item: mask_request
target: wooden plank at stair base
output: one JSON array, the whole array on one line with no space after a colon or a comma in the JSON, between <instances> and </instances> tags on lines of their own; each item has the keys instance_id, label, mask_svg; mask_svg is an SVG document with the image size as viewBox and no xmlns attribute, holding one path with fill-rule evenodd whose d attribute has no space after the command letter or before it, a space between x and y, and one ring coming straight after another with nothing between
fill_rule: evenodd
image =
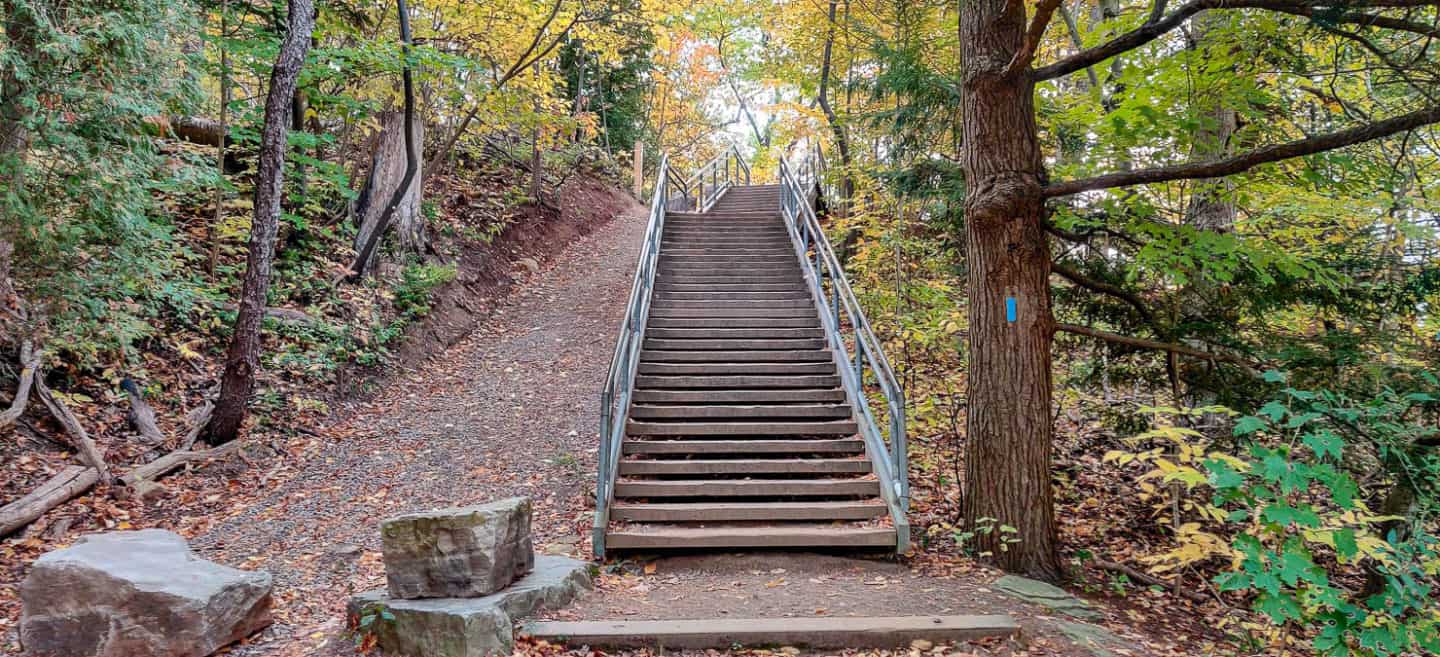
<instances>
[{"instance_id":1,"label":"wooden plank at stair base","mask_svg":"<svg viewBox=\"0 0 1440 657\"><path fill-rule=\"evenodd\" d=\"M629 417L637 419L690 419L753 418L803 418L848 419L852 414L848 404L815 405L725 405L653 406L638 404L631 407Z\"/></svg>"},{"instance_id":2,"label":"wooden plank at stair base","mask_svg":"<svg viewBox=\"0 0 1440 657\"><path fill-rule=\"evenodd\" d=\"M823 349L810 349L808 350L742 350L738 351L716 350L683 351L667 350L644 350L641 354L641 362L696 363L733 363L754 362L777 363L807 363L832 362L831 352Z\"/></svg>"},{"instance_id":3,"label":"wooden plank at stair base","mask_svg":"<svg viewBox=\"0 0 1440 657\"><path fill-rule=\"evenodd\" d=\"M687 475L814 474L824 475L865 474L870 472L870 463L862 459L797 459L734 459L712 460L624 460L619 465L619 474L626 476Z\"/></svg>"},{"instance_id":4,"label":"wooden plank at stair base","mask_svg":"<svg viewBox=\"0 0 1440 657\"><path fill-rule=\"evenodd\" d=\"M661 328L651 327L646 330L646 337L661 340L696 340L700 339L721 340L748 339L819 339L824 337L823 330L818 328L752 328L746 329L726 328L716 329L694 328Z\"/></svg>"},{"instance_id":5,"label":"wooden plank at stair base","mask_svg":"<svg viewBox=\"0 0 1440 657\"><path fill-rule=\"evenodd\" d=\"M836 421L784 422L780 421L732 422L627 422L626 434L630 436L695 436L718 435L733 436L748 435L854 435L858 430L857 423L849 420Z\"/></svg>"},{"instance_id":6,"label":"wooden plank at stair base","mask_svg":"<svg viewBox=\"0 0 1440 657\"><path fill-rule=\"evenodd\" d=\"M894 528L853 528L824 525L813 526L713 527L701 528L652 526L641 526L633 531L611 531L606 534L606 549L685 549L708 548L797 548L894 549L897 543Z\"/></svg>"},{"instance_id":7,"label":"wooden plank at stair base","mask_svg":"<svg viewBox=\"0 0 1440 657\"><path fill-rule=\"evenodd\" d=\"M809 290L803 283L798 281L789 283L673 283L663 284L657 283L656 290L661 293L674 292L704 293L721 292L802 292L808 296Z\"/></svg>"},{"instance_id":8,"label":"wooden plank at stair base","mask_svg":"<svg viewBox=\"0 0 1440 657\"><path fill-rule=\"evenodd\" d=\"M711 497L871 497L880 495L880 485L877 479L806 479L782 480L616 480L614 494L618 498Z\"/></svg>"},{"instance_id":9,"label":"wooden plank at stair base","mask_svg":"<svg viewBox=\"0 0 1440 657\"><path fill-rule=\"evenodd\" d=\"M1018 622L1006 615L979 616L817 617L755 619L722 618L718 619L641 621L545 621L528 623L522 630L523 634L550 642L597 648L660 648L674 650L730 649L734 646L758 647L779 645L831 649L864 648L905 648L918 639L939 645L991 637L1009 637L1020 633Z\"/></svg>"},{"instance_id":10,"label":"wooden plank at stair base","mask_svg":"<svg viewBox=\"0 0 1440 657\"><path fill-rule=\"evenodd\" d=\"M635 403L703 403L707 404L752 403L820 402L825 401L841 402L846 400L845 392L837 387L827 389L786 389L752 390L721 389L707 390L671 390L639 389L634 392L632 398Z\"/></svg>"},{"instance_id":11,"label":"wooden plank at stair base","mask_svg":"<svg viewBox=\"0 0 1440 657\"><path fill-rule=\"evenodd\" d=\"M693 362L680 363L668 362L641 362L638 368L639 374L672 376L689 375L821 375L837 373L834 362L741 362L737 363Z\"/></svg>"},{"instance_id":12,"label":"wooden plank at stair base","mask_svg":"<svg viewBox=\"0 0 1440 657\"><path fill-rule=\"evenodd\" d=\"M701 522L862 520L885 516L889 509L883 502L876 501L842 501L691 503L622 503L612 506L611 520L639 522Z\"/></svg>"},{"instance_id":13,"label":"wooden plank at stair base","mask_svg":"<svg viewBox=\"0 0 1440 657\"><path fill-rule=\"evenodd\" d=\"M863 441L855 438L841 439L761 440L625 440L622 448L623 454L669 455L766 454L839 454L854 455L864 451Z\"/></svg>"},{"instance_id":14,"label":"wooden plank at stair base","mask_svg":"<svg viewBox=\"0 0 1440 657\"><path fill-rule=\"evenodd\" d=\"M635 387L642 389L650 389L725 388L729 389L744 388L831 388L839 386L839 376L812 375L744 376L676 376L638 375Z\"/></svg>"}]
</instances>

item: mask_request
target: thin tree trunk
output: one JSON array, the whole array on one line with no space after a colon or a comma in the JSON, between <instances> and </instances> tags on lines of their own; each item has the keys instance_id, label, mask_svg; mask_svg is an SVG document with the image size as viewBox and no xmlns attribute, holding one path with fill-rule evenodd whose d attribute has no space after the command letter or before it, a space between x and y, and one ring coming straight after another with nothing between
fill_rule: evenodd
<instances>
[{"instance_id":1,"label":"thin tree trunk","mask_svg":"<svg viewBox=\"0 0 1440 657\"><path fill-rule=\"evenodd\" d=\"M224 219L225 182L228 126L228 106L231 94L229 73L228 54L223 44L227 28L228 0L223 0L220 7L219 30L221 42L219 55L220 77L219 137L217 147L215 200L214 217L207 235L209 250L207 265L207 275L213 279L216 273L220 253L219 232Z\"/></svg>"},{"instance_id":2,"label":"thin tree trunk","mask_svg":"<svg viewBox=\"0 0 1440 657\"><path fill-rule=\"evenodd\" d=\"M271 75L261 139L254 211L247 263L232 340L229 347L220 392L208 431L208 442L222 444L236 439L246 416L246 406L253 391L260 347L260 332L273 265L274 244L277 233L283 187L283 175L293 98L299 73L310 46L315 19L313 0L289 0L288 28Z\"/></svg>"},{"instance_id":3,"label":"thin tree trunk","mask_svg":"<svg viewBox=\"0 0 1440 657\"><path fill-rule=\"evenodd\" d=\"M850 171L850 149L846 131L839 121L828 100L828 90L832 67L832 54L835 35L838 0L830 0L828 7L828 30L823 49L817 102L825 116L833 134L841 161L842 172L841 195L839 206L841 216L848 215L850 202L854 189Z\"/></svg>"},{"instance_id":4,"label":"thin tree trunk","mask_svg":"<svg viewBox=\"0 0 1440 657\"><path fill-rule=\"evenodd\" d=\"M541 132L538 123L532 129L532 150L530 168L531 177L530 184L530 196L533 203L537 205L541 203L543 164L540 143ZM532 70L538 81L540 74L540 68L538 62L533 65ZM540 99L536 97L534 108L537 115L541 112Z\"/></svg>"},{"instance_id":5,"label":"thin tree trunk","mask_svg":"<svg viewBox=\"0 0 1440 657\"><path fill-rule=\"evenodd\" d=\"M1007 76L1002 73L1022 45L1027 27L1024 4L1010 0L970 0L960 6L959 35L962 51L963 168L966 179L967 268L970 317L969 405L964 515L971 530L990 525L992 532L977 532L978 549L991 552L1000 568L1054 581L1060 577L1050 471L1052 444L1050 345L1053 326L1048 283L1048 249L1042 223L1041 183L1044 173L1037 137L1032 84L1024 72Z\"/></svg>"},{"instance_id":6,"label":"thin tree trunk","mask_svg":"<svg viewBox=\"0 0 1440 657\"><path fill-rule=\"evenodd\" d=\"M357 280L362 277L372 260L382 238L413 184L417 183L420 145L415 141L415 105L413 79L409 60L410 52L410 32L408 10L405 0L397 0L403 56L405 61L402 71L402 79L404 103L404 121L403 128L406 165L405 174L391 196L375 229L358 251L355 262L351 268L350 280ZM414 190L418 202L419 190Z\"/></svg>"}]
</instances>

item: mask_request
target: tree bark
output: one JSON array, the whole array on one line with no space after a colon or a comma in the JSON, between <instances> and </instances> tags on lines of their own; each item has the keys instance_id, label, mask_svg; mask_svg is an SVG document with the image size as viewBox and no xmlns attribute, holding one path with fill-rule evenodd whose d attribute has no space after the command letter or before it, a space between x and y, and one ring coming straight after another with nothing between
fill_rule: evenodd
<instances>
[{"instance_id":1,"label":"tree bark","mask_svg":"<svg viewBox=\"0 0 1440 657\"><path fill-rule=\"evenodd\" d=\"M1054 325L1049 298L1049 252L1043 227L1041 186L1045 175L1038 142L1032 84L1026 73L1004 76L1005 68L1023 46L1027 26L1023 3L1008 0L970 0L960 6L959 37L962 49L963 168L966 178L967 269L970 312L969 418L964 509L967 526L973 529L993 522L994 531L977 533L978 549L992 553L994 561L1004 569L1051 581L1060 578L1050 468L1052 446L1050 344ZM1014 527L1015 534L1000 531L1000 526Z\"/></svg>"},{"instance_id":2,"label":"tree bark","mask_svg":"<svg viewBox=\"0 0 1440 657\"><path fill-rule=\"evenodd\" d=\"M415 100L410 58L410 34L408 10L405 0L397 0L402 54L405 59L402 71L403 101L403 123L400 132L403 136L402 150L405 163L404 173L392 192L373 229L357 249L357 257L351 268L350 280L357 280L363 275L372 261L382 238L414 185L423 185L418 176L421 142L416 141ZM412 213L411 230L414 231L414 224L421 220L418 211ZM417 205L419 190L414 190ZM401 238L414 240L413 231L410 238Z\"/></svg>"},{"instance_id":3,"label":"tree bark","mask_svg":"<svg viewBox=\"0 0 1440 657\"><path fill-rule=\"evenodd\" d=\"M127 420L140 436L142 441L149 445L159 445L165 441L165 436L158 426L154 410L145 400L142 392L136 383L128 377L121 381L121 386L126 392L129 398L130 408L127 414Z\"/></svg>"},{"instance_id":4,"label":"tree bark","mask_svg":"<svg viewBox=\"0 0 1440 657\"><path fill-rule=\"evenodd\" d=\"M405 150L407 141L404 135L405 123L403 112L391 111L381 116L382 127L372 159L372 166L356 203L356 216L359 221L359 227L354 244L356 251L360 251L379 227L387 209L386 203L394 194L404 180L408 160ZM395 211L393 221L402 249L409 253L422 254L426 246L424 219L421 210L421 176L417 171ZM418 149L423 142L424 130L423 121L415 121L410 141ZM367 269L373 264L373 258L363 266Z\"/></svg>"},{"instance_id":5,"label":"tree bark","mask_svg":"<svg viewBox=\"0 0 1440 657\"><path fill-rule=\"evenodd\" d=\"M209 443L222 444L236 439L246 416L246 406L253 391L260 347L260 329L273 267L274 244L277 233L283 187L283 175L293 98L299 73L310 46L316 16L312 0L289 0L288 29L272 71L266 101L254 206L254 220L250 238L246 272L239 301L239 309L222 379L221 389L209 428Z\"/></svg>"}]
</instances>

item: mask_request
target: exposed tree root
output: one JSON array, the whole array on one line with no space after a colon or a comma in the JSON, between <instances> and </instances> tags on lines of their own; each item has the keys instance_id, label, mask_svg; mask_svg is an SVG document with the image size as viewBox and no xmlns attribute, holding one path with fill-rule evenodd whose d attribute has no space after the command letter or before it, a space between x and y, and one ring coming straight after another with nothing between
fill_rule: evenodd
<instances>
[{"instance_id":1,"label":"exposed tree root","mask_svg":"<svg viewBox=\"0 0 1440 657\"><path fill-rule=\"evenodd\" d=\"M20 357L21 367L16 395L8 409L0 413L0 430L15 423L25 412L33 384L36 379L42 354L42 349L34 348L29 340L21 342L21 352Z\"/></svg>"}]
</instances>

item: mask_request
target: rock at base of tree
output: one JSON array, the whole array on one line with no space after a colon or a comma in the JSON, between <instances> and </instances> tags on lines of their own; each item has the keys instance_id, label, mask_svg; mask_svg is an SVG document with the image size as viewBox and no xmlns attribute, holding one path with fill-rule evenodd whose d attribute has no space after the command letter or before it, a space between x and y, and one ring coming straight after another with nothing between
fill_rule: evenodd
<instances>
[{"instance_id":1,"label":"rock at base of tree","mask_svg":"<svg viewBox=\"0 0 1440 657\"><path fill-rule=\"evenodd\" d=\"M354 596L347 605L350 622L362 636L372 636L377 646L388 655L445 655L449 657L483 657L499 654L510 654L513 648L513 625L516 620L540 609L556 609L565 606L591 587L589 562L554 556L543 556L536 559L534 571L498 593L476 598L401 599L387 597L387 591L377 590Z\"/></svg>"},{"instance_id":2,"label":"rock at base of tree","mask_svg":"<svg viewBox=\"0 0 1440 657\"><path fill-rule=\"evenodd\" d=\"M385 520L382 524L383 557L387 573L387 586L391 597L407 599L473 597L491 594L504 588L530 570L535 563L531 534L531 500L522 497L506 499L489 504L408 514Z\"/></svg>"},{"instance_id":3,"label":"rock at base of tree","mask_svg":"<svg viewBox=\"0 0 1440 657\"><path fill-rule=\"evenodd\" d=\"M1060 588L1044 582L1013 575L1006 575L996 580L992 585L1002 592L1030 603L1040 605L1073 617L1085 619L1094 619L1103 616L1085 602Z\"/></svg>"},{"instance_id":4,"label":"rock at base of tree","mask_svg":"<svg viewBox=\"0 0 1440 657\"><path fill-rule=\"evenodd\" d=\"M37 560L19 589L23 607L20 625L20 640L29 654L51 657L80 657L119 655L130 657L204 657L271 624L272 582L269 573L241 571L197 558L180 535L161 530L113 532L83 536L74 546L45 554Z\"/></svg>"}]
</instances>

